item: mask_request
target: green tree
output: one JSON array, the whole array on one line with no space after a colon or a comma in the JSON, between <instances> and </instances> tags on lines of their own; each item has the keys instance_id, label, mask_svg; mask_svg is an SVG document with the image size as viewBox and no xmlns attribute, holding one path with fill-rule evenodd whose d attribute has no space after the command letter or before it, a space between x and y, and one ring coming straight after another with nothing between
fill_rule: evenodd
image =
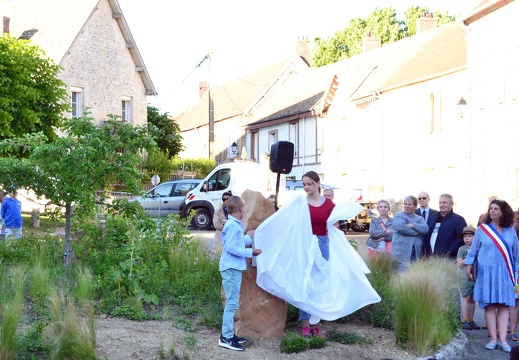
<instances>
[{"instance_id":1,"label":"green tree","mask_svg":"<svg viewBox=\"0 0 519 360\"><path fill-rule=\"evenodd\" d=\"M363 50L363 39L368 34L381 39L381 45L397 41L405 37L416 34L416 21L423 13L428 14L430 13L428 9L422 6L412 6L404 12L405 18L401 20L397 19L397 15L395 9L391 7L381 9L377 8L366 18L362 18L358 17L351 19L345 29L338 31L331 37L326 39L320 38L315 38L315 49L312 61L313 66L318 67L351 57L355 55L360 54ZM455 20L455 16L450 15L445 12L435 12L434 17L438 19L438 25L444 24Z\"/></svg>"},{"instance_id":2,"label":"green tree","mask_svg":"<svg viewBox=\"0 0 519 360\"><path fill-rule=\"evenodd\" d=\"M160 114L158 108L151 106L147 106L147 113L148 123L150 126L150 130L156 138L158 148L163 152L168 155L168 159L173 157L183 150L182 142L182 138L180 134L180 129L177 123L173 120L169 119L169 113Z\"/></svg>"},{"instance_id":3,"label":"green tree","mask_svg":"<svg viewBox=\"0 0 519 360\"><path fill-rule=\"evenodd\" d=\"M64 83L56 77L61 68L46 57L42 50L25 40L17 40L4 33L0 38L0 139L19 137L24 134L42 132L50 142L57 139L55 129L61 126L63 119L63 113L69 109L67 94L64 87Z\"/></svg>"},{"instance_id":4,"label":"green tree","mask_svg":"<svg viewBox=\"0 0 519 360\"><path fill-rule=\"evenodd\" d=\"M0 142L0 151L7 155L23 151L27 153L27 158L17 158L10 156L0 158L0 183L5 185L14 184L22 188L33 190L38 197L43 196L59 208L65 208L65 264L69 265L72 257L71 232L72 207L74 204L74 214L80 214L85 218L94 214L98 203L103 203L106 198L106 192L115 184L124 184L125 190L134 191L139 188L141 173L137 168L142 150L153 151L156 145L149 135L147 127L133 127L129 124L116 121L116 116L108 115L110 120L102 126L95 126L87 113L84 117L70 119L62 126L67 136L58 138L54 143L46 143L46 138L42 133L26 135L20 138L4 140Z\"/></svg>"}]
</instances>

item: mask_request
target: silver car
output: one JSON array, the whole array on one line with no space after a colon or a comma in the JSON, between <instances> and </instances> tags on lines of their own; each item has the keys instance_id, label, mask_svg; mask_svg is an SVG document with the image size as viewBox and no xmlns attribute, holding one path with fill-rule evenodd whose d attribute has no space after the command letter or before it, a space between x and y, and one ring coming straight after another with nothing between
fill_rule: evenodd
<instances>
[{"instance_id":1,"label":"silver car","mask_svg":"<svg viewBox=\"0 0 519 360\"><path fill-rule=\"evenodd\" d=\"M139 202L143 209L151 216L166 217L170 214L176 215L179 211L179 207L187 192L195 188L202 180L200 179L184 179L180 180L169 181L158 185L150 190L142 197L137 197L134 201Z\"/></svg>"}]
</instances>

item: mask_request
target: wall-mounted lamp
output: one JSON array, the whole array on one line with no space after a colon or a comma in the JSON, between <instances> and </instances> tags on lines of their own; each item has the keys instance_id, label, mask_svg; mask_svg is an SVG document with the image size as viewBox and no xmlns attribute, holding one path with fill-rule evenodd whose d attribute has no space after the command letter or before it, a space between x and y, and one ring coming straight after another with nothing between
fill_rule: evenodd
<instances>
[{"instance_id":1,"label":"wall-mounted lamp","mask_svg":"<svg viewBox=\"0 0 519 360\"><path fill-rule=\"evenodd\" d=\"M466 111L467 104L466 100L462 97L458 100L457 106L458 108L458 113L462 119Z\"/></svg>"},{"instance_id":2,"label":"wall-mounted lamp","mask_svg":"<svg viewBox=\"0 0 519 360\"><path fill-rule=\"evenodd\" d=\"M236 142L234 141L230 146L228 152L228 157L229 159L233 159L237 157L238 153L237 152L238 146Z\"/></svg>"}]
</instances>

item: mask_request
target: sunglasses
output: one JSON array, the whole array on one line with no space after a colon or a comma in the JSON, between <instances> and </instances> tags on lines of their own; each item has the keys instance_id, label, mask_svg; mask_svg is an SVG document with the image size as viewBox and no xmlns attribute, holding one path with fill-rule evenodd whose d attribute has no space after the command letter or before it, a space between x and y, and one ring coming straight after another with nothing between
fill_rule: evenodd
<instances>
[{"instance_id":1,"label":"sunglasses","mask_svg":"<svg viewBox=\"0 0 519 360\"><path fill-rule=\"evenodd\" d=\"M223 201L228 201L229 198L223 198Z\"/></svg>"},{"instance_id":2,"label":"sunglasses","mask_svg":"<svg viewBox=\"0 0 519 360\"><path fill-rule=\"evenodd\" d=\"M418 197L418 200L425 200L428 198L424 197Z\"/></svg>"}]
</instances>

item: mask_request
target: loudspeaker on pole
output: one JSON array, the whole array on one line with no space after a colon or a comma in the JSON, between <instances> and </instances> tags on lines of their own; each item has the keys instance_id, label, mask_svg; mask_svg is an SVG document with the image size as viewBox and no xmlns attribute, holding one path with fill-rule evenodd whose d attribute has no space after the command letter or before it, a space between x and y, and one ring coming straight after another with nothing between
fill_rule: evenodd
<instances>
[{"instance_id":1,"label":"loudspeaker on pole","mask_svg":"<svg viewBox=\"0 0 519 360\"><path fill-rule=\"evenodd\" d=\"M286 174L290 173L292 169L294 154L294 144L290 142L286 141L277 141L271 145L269 167L272 172Z\"/></svg>"}]
</instances>

